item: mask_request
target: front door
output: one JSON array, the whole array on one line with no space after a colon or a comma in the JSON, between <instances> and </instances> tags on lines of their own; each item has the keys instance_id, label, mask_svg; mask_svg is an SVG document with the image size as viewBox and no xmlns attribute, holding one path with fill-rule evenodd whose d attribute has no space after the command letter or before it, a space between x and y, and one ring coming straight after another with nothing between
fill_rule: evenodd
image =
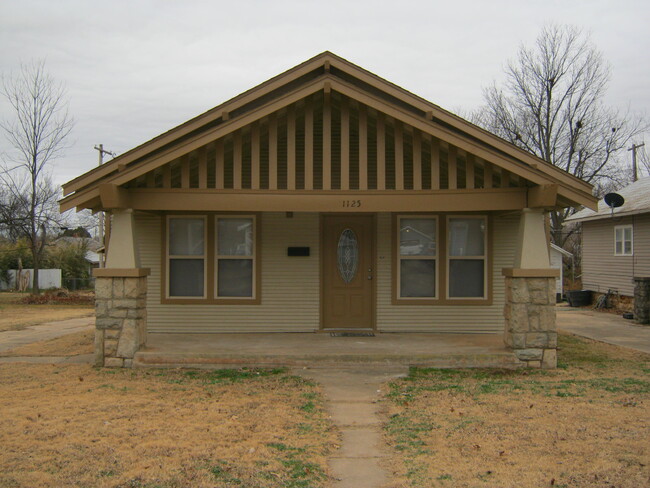
<instances>
[{"instance_id":1,"label":"front door","mask_svg":"<svg viewBox=\"0 0 650 488\"><path fill-rule=\"evenodd\" d=\"M370 215L324 215L323 219L322 250L323 303L322 318L322 327L327 329L374 328L374 299L373 295L374 265L373 250L374 234L374 217Z\"/></svg>"}]
</instances>

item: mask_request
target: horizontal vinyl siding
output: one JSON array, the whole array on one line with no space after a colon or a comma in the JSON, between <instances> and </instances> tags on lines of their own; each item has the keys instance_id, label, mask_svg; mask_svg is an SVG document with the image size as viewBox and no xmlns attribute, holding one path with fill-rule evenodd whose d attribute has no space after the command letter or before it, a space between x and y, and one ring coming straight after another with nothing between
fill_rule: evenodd
<instances>
[{"instance_id":1,"label":"horizontal vinyl siding","mask_svg":"<svg viewBox=\"0 0 650 488\"><path fill-rule=\"evenodd\" d=\"M493 259L492 263L493 281L493 302L491 306L461 305L438 306L434 305L392 305L392 283L391 276L392 242L391 238L392 226L390 214L379 214L378 219L378 273L377 296L377 328L382 331L391 332L407 331L412 332L486 333L503 331L504 281L501 270L505 267L512 267L514 259L519 217L497 218L493 218Z\"/></svg>"},{"instance_id":2,"label":"horizontal vinyl siding","mask_svg":"<svg viewBox=\"0 0 650 488\"><path fill-rule=\"evenodd\" d=\"M137 215L139 251L143 267L152 268L148 282L148 293L147 300L149 332L185 333L246 332L300 332L313 331L319 327L319 214L295 213L293 218L287 218L285 213L266 213L261 215L261 305L177 305L161 304L161 221L159 216ZM309 246L312 254L308 257L287 257L287 246Z\"/></svg>"},{"instance_id":3,"label":"horizontal vinyl siding","mask_svg":"<svg viewBox=\"0 0 650 488\"><path fill-rule=\"evenodd\" d=\"M607 219L582 223L582 278L583 288L605 293L609 289L617 290L619 294L632 296L634 292L634 284L632 278L636 276L650 276L650 213L616 220ZM633 256L614 256L614 227L620 225L633 225Z\"/></svg>"},{"instance_id":4,"label":"horizontal vinyl siding","mask_svg":"<svg viewBox=\"0 0 650 488\"><path fill-rule=\"evenodd\" d=\"M552 249L550 253L550 263L551 267L559 270L560 276L556 280L556 293L562 294L563 290L563 257L561 253Z\"/></svg>"}]
</instances>

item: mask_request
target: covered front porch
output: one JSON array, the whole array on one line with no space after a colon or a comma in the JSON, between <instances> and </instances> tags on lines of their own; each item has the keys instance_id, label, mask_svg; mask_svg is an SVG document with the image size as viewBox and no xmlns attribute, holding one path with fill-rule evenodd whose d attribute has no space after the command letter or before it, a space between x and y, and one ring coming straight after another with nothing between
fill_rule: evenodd
<instances>
[{"instance_id":1,"label":"covered front porch","mask_svg":"<svg viewBox=\"0 0 650 488\"><path fill-rule=\"evenodd\" d=\"M525 367L527 363L516 358L512 350L505 346L502 334L379 333L375 332L373 336L352 335L334 336L328 333L175 334L148 333L145 345L134 355L133 367L190 367L194 368L255 367L342 368L366 368L392 366L412 366L446 368L470 368L487 367L510 368Z\"/></svg>"}]
</instances>

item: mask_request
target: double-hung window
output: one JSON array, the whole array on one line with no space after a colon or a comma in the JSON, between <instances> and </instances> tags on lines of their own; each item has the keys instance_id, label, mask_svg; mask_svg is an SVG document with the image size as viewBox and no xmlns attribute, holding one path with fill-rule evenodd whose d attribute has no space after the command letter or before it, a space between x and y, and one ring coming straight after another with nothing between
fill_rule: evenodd
<instances>
[{"instance_id":1,"label":"double-hung window","mask_svg":"<svg viewBox=\"0 0 650 488\"><path fill-rule=\"evenodd\" d=\"M487 222L484 216L470 217L448 217L447 226L448 243L447 248L447 258L448 278L447 295L449 299L486 298L487 258L486 254L487 244Z\"/></svg>"},{"instance_id":2,"label":"double-hung window","mask_svg":"<svg viewBox=\"0 0 650 488\"><path fill-rule=\"evenodd\" d=\"M168 236L167 256L168 262L168 296L178 298L206 298L206 244L205 240L206 230L206 217L178 217L169 217L167 222Z\"/></svg>"},{"instance_id":3,"label":"double-hung window","mask_svg":"<svg viewBox=\"0 0 650 488\"><path fill-rule=\"evenodd\" d=\"M438 258L437 241L437 218L429 216L404 216L398 218L399 235L398 260L399 279L398 284L398 298L419 299L432 299L437 297L437 262Z\"/></svg>"},{"instance_id":4,"label":"double-hung window","mask_svg":"<svg viewBox=\"0 0 650 488\"><path fill-rule=\"evenodd\" d=\"M216 246L216 285L215 290L216 298L255 298L255 225L254 217L227 216L229 217L216 216L216 234L215 238Z\"/></svg>"},{"instance_id":5,"label":"double-hung window","mask_svg":"<svg viewBox=\"0 0 650 488\"><path fill-rule=\"evenodd\" d=\"M403 305L409 304L430 305L482 305L491 303L491 295L488 284L490 282L488 217L484 215L449 215L418 214L395 216L394 274L393 303Z\"/></svg>"},{"instance_id":6,"label":"double-hung window","mask_svg":"<svg viewBox=\"0 0 650 488\"><path fill-rule=\"evenodd\" d=\"M619 226L615 226L615 256L633 256L633 225L621 225Z\"/></svg>"},{"instance_id":7,"label":"double-hung window","mask_svg":"<svg viewBox=\"0 0 650 488\"><path fill-rule=\"evenodd\" d=\"M170 215L166 217L165 252L163 266L165 270L165 286L162 298L167 303L259 304L259 270L257 242L257 216L236 214L211 214L209 215Z\"/></svg>"}]
</instances>

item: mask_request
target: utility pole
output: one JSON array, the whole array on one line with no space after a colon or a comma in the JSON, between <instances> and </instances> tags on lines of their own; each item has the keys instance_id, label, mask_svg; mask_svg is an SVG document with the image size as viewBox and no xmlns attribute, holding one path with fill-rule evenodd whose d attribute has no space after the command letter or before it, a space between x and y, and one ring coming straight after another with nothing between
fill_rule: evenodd
<instances>
[{"instance_id":1,"label":"utility pole","mask_svg":"<svg viewBox=\"0 0 650 488\"><path fill-rule=\"evenodd\" d=\"M103 162L104 153L105 154L115 157L116 155L114 152L103 149L103 144L94 145L94 149L98 151L99 155L98 160L98 166L102 166ZM99 233L99 240L102 245L105 249L104 234L104 215L103 211L99 211ZM100 261L100 267L104 267L103 257Z\"/></svg>"},{"instance_id":2,"label":"utility pole","mask_svg":"<svg viewBox=\"0 0 650 488\"><path fill-rule=\"evenodd\" d=\"M632 158L633 178L633 182L637 181L637 161L636 157L637 153L637 149L642 147L646 144L644 143L640 143L642 144L633 144L632 147L628 149L628 151L632 151Z\"/></svg>"}]
</instances>

